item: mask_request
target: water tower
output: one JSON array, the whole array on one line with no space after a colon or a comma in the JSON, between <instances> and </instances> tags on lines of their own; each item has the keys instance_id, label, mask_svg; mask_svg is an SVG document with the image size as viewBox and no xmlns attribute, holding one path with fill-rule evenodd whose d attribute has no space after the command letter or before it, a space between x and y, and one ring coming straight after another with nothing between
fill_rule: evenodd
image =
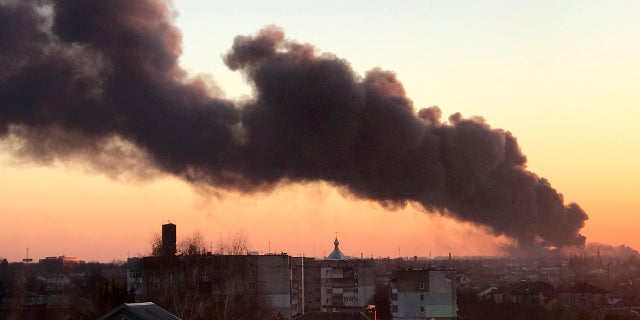
<instances>
[{"instance_id":1,"label":"water tower","mask_svg":"<svg viewBox=\"0 0 640 320\"><path fill-rule=\"evenodd\" d=\"M162 225L162 256L175 256L177 251L176 244L176 225L170 222Z\"/></svg>"}]
</instances>

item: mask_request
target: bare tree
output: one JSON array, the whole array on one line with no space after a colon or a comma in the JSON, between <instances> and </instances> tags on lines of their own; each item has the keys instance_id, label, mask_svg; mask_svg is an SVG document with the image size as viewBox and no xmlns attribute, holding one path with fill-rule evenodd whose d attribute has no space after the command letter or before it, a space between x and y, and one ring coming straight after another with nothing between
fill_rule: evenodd
<instances>
[{"instance_id":1,"label":"bare tree","mask_svg":"<svg viewBox=\"0 0 640 320\"><path fill-rule=\"evenodd\" d=\"M159 233L154 233L152 234L151 245L151 249L150 256L161 256L162 254L162 238Z\"/></svg>"},{"instance_id":2,"label":"bare tree","mask_svg":"<svg viewBox=\"0 0 640 320\"><path fill-rule=\"evenodd\" d=\"M178 252L184 255L193 255L202 254L206 253L206 246L204 238L201 232L195 231L188 235L178 242Z\"/></svg>"},{"instance_id":3,"label":"bare tree","mask_svg":"<svg viewBox=\"0 0 640 320\"><path fill-rule=\"evenodd\" d=\"M240 231L229 235L225 238L221 238L218 242L216 246L216 253L226 255L242 255L247 254L248 250L248 236L242 231Z\"/></svg>"}]
</instances>

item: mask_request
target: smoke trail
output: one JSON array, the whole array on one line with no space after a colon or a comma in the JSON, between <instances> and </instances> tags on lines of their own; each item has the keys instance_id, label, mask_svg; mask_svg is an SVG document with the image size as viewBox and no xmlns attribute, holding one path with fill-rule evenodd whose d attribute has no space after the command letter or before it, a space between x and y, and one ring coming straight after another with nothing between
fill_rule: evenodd
<instances>
[{"instance_id":1,"label":"smoke trail","mask_svg":"<svg viewBox=\"0 0 640 320\"><path fill-rule=\"evenodd\" d=\"M588 216L575 203L565 205L562 197L546 180L525 169L526 159L510 132L492 128L480 118L465 119L457 113L444 122L437 107L416 110L394 73L374 68L362 77L355 74L347 62L329 54L317 54L313 47L286 40L282 30L270 26L253 36L238 36L224 59L228 67L243 73L256 90L252 101L241 104L213 97L202 80L188 78L177 62L181 52L181 33L172 23L172 13L163 0L105 0L101 1L71 0L45 1L0 1L0 104L0 138L18 140L20 154L39 161L66 160L71 155L87 159L105 171L134 170L148 165L191 182L246 192L275 187L279 183L324 180L359 197L374 200L387 207L401 207L409 203L420 203L424 208L490 227L494 232L516 239L521 247L584 245L585 239L579 232Z\"/></svg>"}]
</instances>

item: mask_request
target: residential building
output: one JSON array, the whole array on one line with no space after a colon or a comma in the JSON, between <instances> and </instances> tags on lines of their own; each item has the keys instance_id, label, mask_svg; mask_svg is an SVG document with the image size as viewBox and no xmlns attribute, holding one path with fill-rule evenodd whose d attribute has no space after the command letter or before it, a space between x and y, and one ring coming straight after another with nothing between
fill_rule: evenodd
<instances>
[{"instance_id":1,"label":"residential building","mask_svg":"<svg viewBox=\"0 0 640 320\"><path fill-rule=\"evenodd\" d=\"M144 294L143 290L142 267L142 258L127 258L127 277L126 275L127 282L127 290L128 294L132 296L136 301L142 301Z\"/></svg>"},{"instance_id":2,"label":"residential building","mask_svg":"<svg viewBox=\"0 0 640 320\"><path fill-rule=\"evenodd\" d=\"M455 284L455 278L452 270L437 270L421 269L419 270L411 270L397 271L391 282L391 306L393 319L413 320L424 319L455 319L457 316L457 308Z\"/></svg>"},{"instance_id":3,"label":"residential building","mask_svg":"<svg viewBox=\"0 0 640 320\"><path fill-rule=\"evenodd\" d=\"M314 268L314 258L300 257L290 257L291 267L291 314L295 317L311 311L320 311L320 285L319 268Z\"/></svg>"},{"instance_id":4,"label":"residential building","mask_svg":"<svg viewBox=\"0 0 640 320\"><path fill-rule=\"evenodd\" d=\"M208 314L224 314L237 318L246 318L249 313L258 313L287 319L291 317L290 257L286 254L276 255L207 255L143 257L137 267L138 260L131 259L127 282L130 289L135 288L137 301L153 301L181 317L203 317Z\"/></svg>"},{"instance_id":5,"label":"residential building","mask_svg":"<svg viewBox=\"0 0 640 320\"><path fill-rule=\"evenodd\" d=\"M334 250L323 260L314 261L312 267L319 268L320 284L320 311L325 312L335 312L364 310L367 306L374 295L375 291L375 282L376 278L374 262L372 259L349 259L339 250L339 242L336 236L334 243Z\"/></svg>"}]
</instances>

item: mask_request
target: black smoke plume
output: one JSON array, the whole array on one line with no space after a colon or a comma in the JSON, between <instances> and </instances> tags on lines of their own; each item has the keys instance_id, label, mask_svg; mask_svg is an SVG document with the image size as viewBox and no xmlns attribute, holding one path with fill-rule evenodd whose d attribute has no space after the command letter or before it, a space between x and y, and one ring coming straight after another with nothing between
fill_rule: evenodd
<instances>
[{"instance_id":1,"label":"black smoke plume","mask_svg":"<svg viewBox=\"0 0 640 320\"><path fill-rule=\"evenodd\" d=\"M456 113L443 122L438 107L416 110L394 73L376 68L362 77L354 73L348 62L331 55L316 53L313 47L286 40L282 30L270 26L253 36L238 36L224 59L228 67L243 73L255 89L252 101L241 103L214 97L203 80L189 78L177 63L181 52L181 33L172 23L172 12L163 0L6 0L0 2L0 139L13 142L19 155L43 162L69 159L70 155L84 157L104 170L138 170L137 166L149 166L192 182L223 189L250 192L272 188L280 184L323 180L360 198L373 200L391 209L416 202L428 210L489 227L496 233L514 238L521 247L560 247L584 244L585 239L579 232L588 216L577 204L565 204L562 196L544 179L526 170L526 159L510 132L492 128L480 118L466 119Z\"/></svg>"}]
</instances>

